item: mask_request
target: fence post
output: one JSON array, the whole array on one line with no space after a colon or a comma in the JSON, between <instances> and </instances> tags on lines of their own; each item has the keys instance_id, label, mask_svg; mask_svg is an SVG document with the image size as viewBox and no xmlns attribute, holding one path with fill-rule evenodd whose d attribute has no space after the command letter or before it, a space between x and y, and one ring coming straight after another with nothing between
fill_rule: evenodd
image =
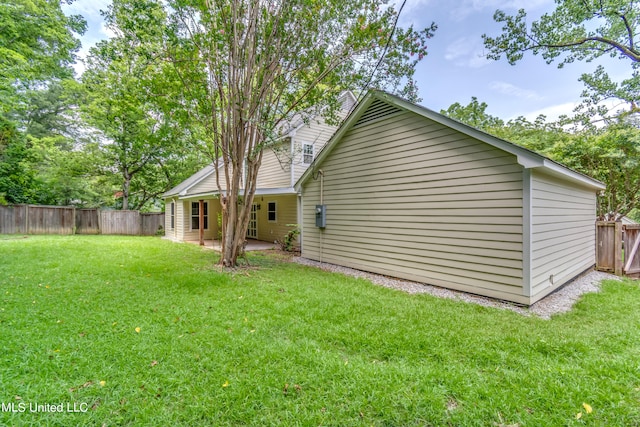
<instances>
[{"instance_id":1,"label":"fence post","mask_svg":"<svg viewBox=\"0 0 640 427\"><path fill-rule=\"evenodd\" d=\"M25 233L27 234L31 234L30 232L29 209L29 205L27 204L25 204Z\"/></svg>"},{"instance_id":2,"label":"fence post","mask_svg":"<svg viewBox=\"0 0 640 427\"><path fill-rule=\"evenodd\" d=\"M622 276L623 272L622 246L622 222L619 221L615 222L614 241L614 274L618 276Z\"/></svg>"}]
</instances>

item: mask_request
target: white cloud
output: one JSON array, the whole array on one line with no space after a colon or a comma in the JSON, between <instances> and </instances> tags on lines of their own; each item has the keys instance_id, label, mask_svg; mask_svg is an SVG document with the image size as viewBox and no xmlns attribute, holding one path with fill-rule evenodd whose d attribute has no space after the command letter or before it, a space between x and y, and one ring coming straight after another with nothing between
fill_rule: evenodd
<instances>
[{"instance_id":1,"label":"white cloud","mask_svg":"<svg viewBox=\"0 0 640 427\"><path fill-rule=\"evenodd\" d=\"M540 8L552 5L554 2L551 0L511 0L507 1L501 0L462 0L459 4L451 8L450 15L453 20L460 21L468 17L469 15L483 11L487 9L494 11L498 9L508 11L521 9L525 9L529 12Z\"/></svg>"},{"instance_id":2,"label":"white cloud","mask_svg":"<svg viewBox=\"0 0 640 427\"><path fill-rule=\"evenodd\" d=\"M538 116L543 115L547 117L547 121L553 121L557 119L562 115L572 116L574 108L579 104L574 102L561 103L563 104L552 105L538 109L526 112L522 112L511 117L509 119L514 119L521 116L525 117L528 121L534 121Z\"/></svg>"},{"instance_id":3,"label":"white cloud","mask_svg":"<svg viewBox=\"0 0 640 427\"><path fill-rule=\"evenodd\" d=\"M434 8L438 4L432 0L414 0L412 1L407 1L400 15L398 23L400 27L407 27L411 25L417 28L427 27L434 20L433 16ZM397 0L391 3L397 12L399 11L402 1Z\"/></svg>"},{"instance_id":4,"label":"white cloud","mask_svg":"<svg viewBox=\"0 0 640 427\"><path fill-rule=\"evenodd\" d=\"M78 14L83 16L87 22L87 30L84 35L80 36L82 47L77 53L78 59L73 66L77 76L81 76L86 67L83 61L87 56L91 47L93 47L97 42L114 36L113 31L107 28L102 17L101 12L107 10L112 1L110 0L78 0L70 4L62 4L62 10L67 15L71 15Z\"/></svg>"},{"instance_id":5,"label":"white cloud","mask_svg":"<svg viewBox=\"0 0 640 427\"><path fill-rule=\"evenodd\" d=\"M112 0L80 0L69 4L63 4L62 9L65 14L79 14L85 17L88 21L95 20L101 20L102 18L100 13L101 9L106 11Z\"/></svg>"},{"instance_id":6,"label":"white cloud","mask_svg":"<svg viewBox=\"0 0 640 427\"><path fill-rule=\"evenodd\" d=\"M473 68L479 68L489 64L491 62L484 55L482 42L476 38L467 37L463 37L456 40L452 43L448 45L445 54L445 59L454 63L455 65Z\"/></svg>"},{"instance_id":7,"label":"white cloud","mask_svg":"<svg viewBox=\"0 0 640 427\"><path fill-rule=\"evenodd\" d=\"M523 99L528 100L542 100L543 98L536 92L532 90L526 89L521 88L510 83L498 81L494 81L488 86L493 90L505 95L512 96Z\"/></svg>"},{"instance_id":8,"label":"white cloud","mask_svg":"<svg viewBox=\"0 0 640 427\"><path fill-rule=\"evenodd\" d=\"M116 37L116 33L111 29L107 27L107 26L103 21L102 23L99 32L99 33L105 37L102 38L111 38Z\"/></svg>"}]
</instances>

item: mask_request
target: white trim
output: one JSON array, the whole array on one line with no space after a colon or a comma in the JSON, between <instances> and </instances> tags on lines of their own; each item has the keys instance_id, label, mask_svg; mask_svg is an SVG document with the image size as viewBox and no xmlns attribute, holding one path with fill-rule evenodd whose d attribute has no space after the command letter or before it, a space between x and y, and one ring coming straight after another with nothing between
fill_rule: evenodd
<instances>
[{"instance_id":1,"label":"white trim","mask_svg":"<svg viewBox=\"0 0 640 427\"><path fill-rule=\"evenodd\" d=\"M522 226L522 269L523 291L523 295L529 298L532 296L532 286L531 281L532 273L531 256L532 234L532 221L533 217L532 212L532 170L524 168L523 173L523 196L522 201L523 207Z\"/></svg>"},{"instance_id":2,"label":"white trim","mask_svg":"<svg viewBox=\"0 0 640 427\"><path fill-rule=\"evenodd\" d=\"M212 170L201 177L176 195L181 196L187 195L187 192L192 188L203 181L203 180L207 178L213 174L216 173L215 166L216 165L212 165Z\"/></svg>"},{"instance_id":3,"label":"white trim","mask_svg":"<svg viewBox=\"0 0 640 427\"><path fill-rule=\"evenodd\" d=\"M376 99L414 113L448 127L517 157L517 162L525 168L541 168L546 169L572 181L577 181L594 189L603 189L604 185L600 182L587 176L574 171L528 149L498 138L479 130L421 106L417 105L391 94L382 91L372 90L365 96L321 150L310 166L295 184L295 188L299 190L304 182L308 180L314 169L314 165L320 165L340 141L347 130L351 128Z\"/></svg>"},{"instance_id":4,"label":"white trim","mask_svg":"<svg viewBox=\"0 0 640 427\"><path fill-rule=\"evenodd\" d=\"M170 226L170 230L175 230L176 226L176 205L175 201L171 198L170 205L170 212L169 216L170 218L169 222Z\"/></svg>"},{"instance_id":5,"label":"white trim","mask_svg":"<svg viewBox=\"0 0 640 427\"><path fill-rule=\"evenodd\" d=\"M306 165L310 165L313 163L315 151L315 148L313 143L301 142L301 164ZM305 156L307 156L310 155L312 159L308 162L305 161ZM306 153L305 150L306 147L310 147L310 153Z\"/></svg>"},{"instance_id":6,"label":"white trim","mask_svg":"<svg viewBox=\"0 0 640 427\"><path fill-rule=\"evenodd\" d=\"M193 218L199 218L199 201L189 201L189 231L199 231L199 225L197 228L193 228ZM209 230L209 222L210 218L209 211L209 204L208 200L203 202L206 207L206 214L203 216L207 219L207 223L203 230ZM194 216L192 211L194 203L198 205L198 215Z\"/></svg>"},{"instance_id":7,"label":"white trim","mask_svg":"<svg viewBox=\"0 0 640 427\"><path fill-rule=\"evenodd\" d=\"M258 215L258 205L255 201L251 204L250 213L250 218L245 237L257 240L259 236L258 233L259 216ZM251 235L251 231L255 231L255 236ZM254 214L255 216L255 221L251 219ZM251 227L252 223L254 223L254 227Z\"/></svg>"},{"instance_id":8,"label":"white trim","mask_svg":"<svg viewBox=\"0 0 640 427\"><path fill-rule=\"evenodd\" d=\"M581 184L586 185L590 187L594 187L599 190L604 190L606 187L606 185L592 179L587 176L567 168L549 159L545 159L543 163L543 167L553 174L559 176L564 177Z\"/></svg>"},{"instance_id":9,"label":"white trim","mask_svg":"<svg viewBox=\"0 0 640 427\"><path fill-rule=\"evenodd\" d=\"M293 187L288 187L284 188L272 188L256 189L255 195L278 195L283 194L281 195L297 194L297 193ZM240 192L243 193L243 191Z\"/></svg>"},{"instance_id":10,"label":"white trim","mask_svg":"<svg viewBox=\"0 0 640 427\"><path fill-rule=\"evenodd\" d=\"M285 187L281 188L270 188L256 189L255 195L286 195L297 194L296 190L292 187ZM206 198L211 199L217 199L219 196L218 190L213 192L209 192L196 194L191 194L186 197L179 198L180 200L184 200L186 201L196 199ZM239 192L240 197L244 195L244 191L242 188ZM226 191L223 190L221 194L224 196L226 195Z\"/></svg>"},{"instance_id":11,"label":"white trim","mask_svg":"<svg viewBox=\"0 0 640 427\"><path fill-rule=\"evenodd\" d=\"M277 223L277 210L278 212L277 202L275 201L267 201L267 222L272 223ZM269 204L272 203L274 204L274 213L275 219L273 220L269 219L270 210L269 209Z\"/></svg>"},{"instance_id":12,"label":"white trim","mask_svg":"<svg viewBox=\"0 0 640 427\"><path fill-rule=\"evenodd\" d=\"M295 178L295 164L294 160L295 150L294 151L295 144L295 140L294 136L290 136L290 186L293 187Z\"/></svg>"},{"instance_id":13,"label":"white trim","mask_svg":"<svg viewBox=\"0 0 640 427\"><path fill-rule=\"evenodd\" d=\"M298 228L300 232L298 238L301 253L302 253L303 237L303 229L304 229L302 220L303 212L303 199L301 194L297 194L297 220Z\"/></svg>"}]
</instances>

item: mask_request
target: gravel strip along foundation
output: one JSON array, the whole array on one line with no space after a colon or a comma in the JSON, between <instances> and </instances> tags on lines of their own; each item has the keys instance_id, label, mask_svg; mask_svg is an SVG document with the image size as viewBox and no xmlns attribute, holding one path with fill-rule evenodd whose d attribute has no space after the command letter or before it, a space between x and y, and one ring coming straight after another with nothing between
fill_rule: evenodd
<instances>
[{"instance_id":1,"label":"gravel strip along foundation","mask_svg":"<svg viewBox=\"0 0 640 427\"><path fill-rule=\"evenodd\" d=\"M598 292L600 288L600 281L607 279L619 280L617 276L603 272L591 271L582 275L552 294L537 302L528 308L507 302L438 287L430 285L393 278L327 263L323 263L295 256L292 260L300 264L319 268L326 271L340 273L354 277L366 279L377 285L403 291L411 294L426 293L439 297L459 300L484 306L510 310L526 316L534 315L546 319L550 319L552 315L569 311L573 305L583 294L591 292Z\"/></svg>"}]
</instances>

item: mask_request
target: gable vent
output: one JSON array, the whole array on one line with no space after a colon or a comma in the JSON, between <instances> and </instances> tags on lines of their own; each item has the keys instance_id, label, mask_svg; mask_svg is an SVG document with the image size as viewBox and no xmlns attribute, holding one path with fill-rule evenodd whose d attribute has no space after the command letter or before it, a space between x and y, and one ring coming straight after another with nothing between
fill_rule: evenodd
<instances>
[{"instance_id":1,"label":"gable vent","mask_svg":"<svg viewBox=\"0 0 640 427\"><path fill-rule=\"evenodd\" d=\"M402 110L383 101L376 99L372 103L353 126L355 127L370 123L390 116L402 112Z\"/></svg>"}]
</instances>

